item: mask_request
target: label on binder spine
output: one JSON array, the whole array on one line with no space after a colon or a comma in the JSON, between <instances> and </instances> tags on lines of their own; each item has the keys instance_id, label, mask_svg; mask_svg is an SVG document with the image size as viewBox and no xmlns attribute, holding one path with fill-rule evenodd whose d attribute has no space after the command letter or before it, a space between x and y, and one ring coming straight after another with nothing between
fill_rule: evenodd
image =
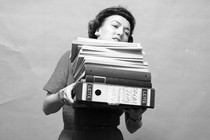
<instances>
[{"instance_id":1,"label":"label on binder spine","mask_svg":"<svg viewBox=\"0 0 210 140\"><path fill-rule=\"evenodd\" d=\"M93 87L92 84L87 84L87 93L86 100L88 101L92 101L92 94L93 90L92 92Z\"/></svg>"},{"instance_id":2,"label":"label on binder spine","mask_svg":"<svg viewBox=\"0 0 210 140\"><path fill-rule=\"evenodd\" d=\"M147 90L146 89L142 89L142 105L145 106L147 105Z\"/></svg>"}]
</instances>

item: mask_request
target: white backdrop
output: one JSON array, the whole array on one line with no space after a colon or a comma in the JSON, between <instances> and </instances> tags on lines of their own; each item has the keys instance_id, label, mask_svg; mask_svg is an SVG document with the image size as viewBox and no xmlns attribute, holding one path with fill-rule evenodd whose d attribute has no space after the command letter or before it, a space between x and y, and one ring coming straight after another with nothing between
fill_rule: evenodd
<instances>
[{"instance_id":1,"label":"white backdrop","mask_svg":"<svg viewBox=\"0 0 210 140\"><path fill-rule=\"evenodd\" d=\"M42 111L42 103L46 93L42 89L52 73L58 60L64 52L70 48L71 41L78 36L87 37L87 23L91 19L102 9L110 6L119 5L125 6L133 13L138 23L134 32L134 41L141 43L146 54L145 59L149 64L150 71L152 72L152 78L153 86L156 90L156 104L155 109L148 109L143 116L143 127L134 134L129 134L125 128L124 119L124 115L121 119L121 124L119 127L122 131L126 140L137 140L141 139L148 140L185 140L189 139L194 140L207 140L210 136L209 132L210 128L210 102L210 76L209 71L210 67L209 63L210 41L210 2L207 0L149 0L106 0L102 1L98 0L62 0L0 0L0 108L0 139L5 140L36 140L57 139L62 127L61 110L56 114L45 116Z\"/></svg>"}]
</instances>

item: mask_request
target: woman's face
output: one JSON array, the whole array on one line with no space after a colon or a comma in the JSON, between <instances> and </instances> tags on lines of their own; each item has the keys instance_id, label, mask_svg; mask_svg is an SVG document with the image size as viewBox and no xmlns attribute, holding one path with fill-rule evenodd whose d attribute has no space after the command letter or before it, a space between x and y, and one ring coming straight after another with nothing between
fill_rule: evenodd
<instances>
[{"instance_id":1,"label":"woman's face","mask_svg":"<svg viewBox=\"0 0 210 140\"><path fill-rule=\"evenodd\" d=\"M113 41L122 42L128 42L128 41L130 34L130 25L129 21L124 18L124 17L117 15L113 15L108 17L107 17L99 29L95 33L98 38L98 39L103 40Z\"/></svg>"}]
</instances>

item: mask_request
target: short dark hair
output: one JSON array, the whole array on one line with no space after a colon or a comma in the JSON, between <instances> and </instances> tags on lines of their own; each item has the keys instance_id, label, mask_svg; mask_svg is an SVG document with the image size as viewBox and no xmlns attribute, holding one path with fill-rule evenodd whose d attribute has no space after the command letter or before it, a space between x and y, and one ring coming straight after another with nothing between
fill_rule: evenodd
<instances>
[{"instance_id":1,"label":"short dark hair","mask_svg":"<svg viewBox=\"0 0 210 140\"><path fill-rule=\"evenodd\" d=\"M89 38L97 38L97 36L95 34L96 30L101 26L106 18L113 15L119 15L123 17L127 20L129 21L131 29L130 34L130 38L129 36L128 42L133 42L132 34L136 23L134 16L132 15L130 11L129 11L125 8L121 6L112 6L114 7L110 7L105 9L98 13L98 15L96 15L95 19L94 19L90 21L89 20L88 27L88 34Z\"/></svg>"}]
</instances>

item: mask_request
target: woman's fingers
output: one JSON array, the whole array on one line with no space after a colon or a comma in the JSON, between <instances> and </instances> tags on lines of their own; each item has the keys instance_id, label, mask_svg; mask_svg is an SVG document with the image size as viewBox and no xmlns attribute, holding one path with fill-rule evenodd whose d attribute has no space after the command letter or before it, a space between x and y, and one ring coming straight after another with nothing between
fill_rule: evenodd
<instances>
[{"instance_id":1,"label":"woman's fingers","mask_svg":"<svg viewBox=\"0 0 210 140\"><path fill-rule=\"evenodd\" d=\"M74 103L73 94L72 96L72 91L76 84L77 83L72 83L72 84L68 86L63 89L62 90L63 94L64 98L63 96L64 99L66 104L69 105L73 104Z\"/></svg>"}]
</instances>

